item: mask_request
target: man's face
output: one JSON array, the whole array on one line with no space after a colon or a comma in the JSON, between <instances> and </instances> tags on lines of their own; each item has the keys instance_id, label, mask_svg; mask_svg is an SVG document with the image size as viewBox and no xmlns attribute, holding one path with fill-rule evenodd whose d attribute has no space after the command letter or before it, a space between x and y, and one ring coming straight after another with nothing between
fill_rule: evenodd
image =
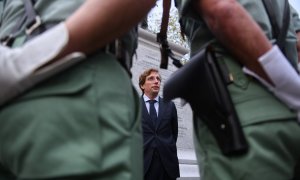
<instances>
[{"instance_id":1,"label":"man's face","mask_svg":"<svg viewBox=\"0 0 300 180\"><path fill-rule=\"evenodd\" d=\"M158 95L160 88L161 79L158 72L150 72L152 73L148 76L146 78L144 85L142 85L142 89L144 90L145 95L147 95L149 97L156 97Z\"/></svg>"}]
</instances>

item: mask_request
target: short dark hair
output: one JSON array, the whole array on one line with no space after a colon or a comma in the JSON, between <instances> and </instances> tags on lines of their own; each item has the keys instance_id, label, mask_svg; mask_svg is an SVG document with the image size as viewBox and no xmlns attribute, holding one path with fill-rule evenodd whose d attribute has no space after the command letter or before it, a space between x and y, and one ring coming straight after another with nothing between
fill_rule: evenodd
<instances>
[{"instance_id":1,"label":"short dark hair","mask_svg":"<svg viewBox=\"0 0 300 180\"><path fill-rule=\"evenodd\" d=\"M139 80L139 85L140 89L144 92L145 91L141 88L142 84L143 86L146 80L147 75L148 76L153 72L157 72L158 73L159 72L158 69L152 68L148 68L150 69L147 69L140 75Z\"/></svg>"}]
</instances>

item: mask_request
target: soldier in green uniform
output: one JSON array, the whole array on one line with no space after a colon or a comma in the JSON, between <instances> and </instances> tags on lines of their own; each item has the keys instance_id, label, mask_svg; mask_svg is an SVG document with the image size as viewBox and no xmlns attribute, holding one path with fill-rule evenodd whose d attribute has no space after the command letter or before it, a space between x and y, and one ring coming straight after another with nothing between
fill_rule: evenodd
<instances>
[{"instance_id":1,"label":"soldier in green uniform","mask_svg":"<svg viewBox=\"0 0 300 180\"><path fill-rule=\"evenodd\" d=\"M135 51L137 40L137 32L134 27L147 13L155 4L155 0L138 1L134 0L111 0L107 1L93 0L86 1L82 0L67 1L63 0L0 0L0 13L1 21L0 36L5 44L9 44L11 48L0 46L0 88L0 123L0 179L76 179L139 180L143 178L142 145L139 98L131 83L129 70L131 59ZM75 58L81 60L72 64ZM44 74L48 79L43 79Z\"/></svg>"},{"instance_id":2,"label":"soldier in green uniform","mask_svg":"<svg viewBox=\"0 0 300 180\"><path fill-rule=\"evenodd\" d=\"M271 24L262 1L246 0L176 0L176 5L179 9L181 25L184 32L187 36L191 43L191 55L195 54L199 49L209 42L217 49L220 56L219 61L226 66L233 80L228 87L244 133L249 146L247 153L239 156L224 156L221 152L214 138L206 125L198 119L194 119L195 145L200 171L201 179L210 180L282 180L293 179L295 171L295 167L300 158L300 127L297 121L296 113L279 100L260 83L243 72L243 66L254 72L272 85L272 82L265 73L257 59L264 58L269 54L275 52L275 56L281 52L272 45L274 41ZM294 11L293 13L294 20L290 22L284 44L286 56L292 65L296 68L297 58L297 52L296 45L297 41L296 32L300 30L299 18L296 18ZM284 1L276 0L272 0L272 4L275 11L277 24L278 22L281 28L284 9Z\"/></svg>"}]
</instances>

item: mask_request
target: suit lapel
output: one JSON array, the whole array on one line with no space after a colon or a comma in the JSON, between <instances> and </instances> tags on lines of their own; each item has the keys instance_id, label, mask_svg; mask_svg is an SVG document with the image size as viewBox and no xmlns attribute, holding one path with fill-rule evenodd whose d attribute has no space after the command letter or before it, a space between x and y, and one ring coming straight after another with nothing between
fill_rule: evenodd
<instances>
[{"instance_id":1,"label":"suit lapel","mask_svg":"<svg viewBox=\"0 0 300 180\"><path fill-rule=\"evenodd\" d=\"M156 124L156 128L157 130L159 126L162 122L162 117L164 113L164 111L165 107L164 109L164 103L162 98L159 97L159 103L158 118L158 122Z\"/></svg>"}]
</instances>

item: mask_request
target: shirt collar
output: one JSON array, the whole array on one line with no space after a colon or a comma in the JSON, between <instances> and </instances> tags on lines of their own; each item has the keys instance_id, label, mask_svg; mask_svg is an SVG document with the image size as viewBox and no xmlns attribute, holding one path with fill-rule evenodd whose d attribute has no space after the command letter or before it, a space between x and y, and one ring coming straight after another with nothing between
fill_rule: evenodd
<instances>
[{"instance_id":1,"label":"shirt collar","mask_svg":"<svg viewBox=\"0 0 300 180\"><path fill-rule=\"evenodd\" d=\"M149 99L150 101L150 98L144 94L143 97L143 98L146 103ZM159 96L158 96L153 100L157 100L155 101L159 102Z\"/></svg>"}]
</instances>

